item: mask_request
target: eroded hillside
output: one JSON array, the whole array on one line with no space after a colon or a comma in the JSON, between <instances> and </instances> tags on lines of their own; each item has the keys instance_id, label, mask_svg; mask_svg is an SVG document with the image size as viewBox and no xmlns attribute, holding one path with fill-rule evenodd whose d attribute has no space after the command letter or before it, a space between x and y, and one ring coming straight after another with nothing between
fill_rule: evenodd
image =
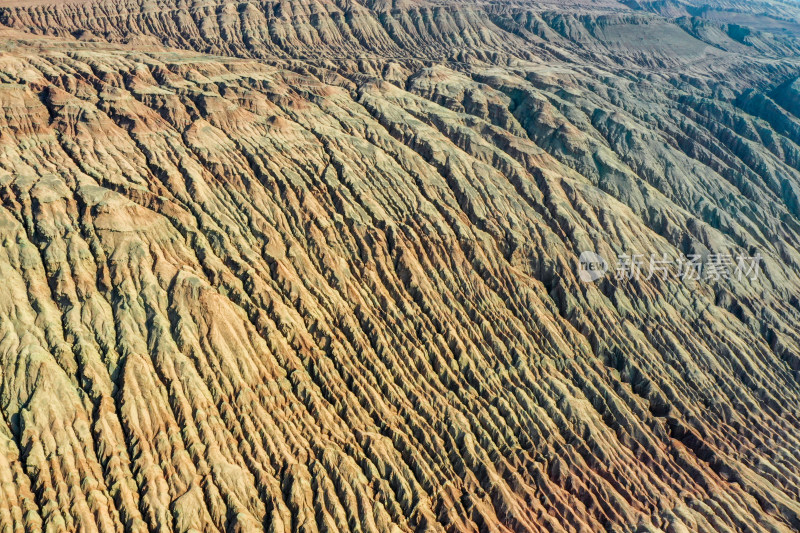
<instances>
[{"instance_id":1,"label":"eroded hillside","mask_svg":"<svg viewBox=\"0 0 800 533\"><path fill-rule=\"evenodd\" d=\"M735 2L717 11L737 20L762 17L746 39L718 15L705 17L689 4L563 6L517 3L504 5L309 3L4 3L0 81L0 527L10 531L600 531L792 531L800 528L800 69L796 39L771 27L794 8L786 2L756 16ZM761 255L763 271L753 279L616 279L612 272L596 283L580 281L576 258L587 249L609 258L628 253Z\"/></svg>"}]
</instances>

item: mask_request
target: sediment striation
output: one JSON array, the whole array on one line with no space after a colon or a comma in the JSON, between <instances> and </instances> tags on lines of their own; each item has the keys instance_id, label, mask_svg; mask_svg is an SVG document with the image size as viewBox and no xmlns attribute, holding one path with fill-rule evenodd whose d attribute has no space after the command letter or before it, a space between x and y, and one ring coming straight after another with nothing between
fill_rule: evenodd
<instances>
[{"instance_id":1,"label":"sediment striation","mask_svg":"<svg viewBox=\"0 0 800 533\"><path fill-rule=\"evenodd\" d=\"M61 2L0 2L0 239L0 528L4 531L262 531L278 532L791 531L800 529L800 64L800 40L792 31L799 9L790 2L598 2L593 3L317 2L84 1ZM616 278L612 272L594 284L580 281L577 258L586 249L610 259L622 254L762 256L761 273L753 279Z\"/></svg>"}]
</instances>

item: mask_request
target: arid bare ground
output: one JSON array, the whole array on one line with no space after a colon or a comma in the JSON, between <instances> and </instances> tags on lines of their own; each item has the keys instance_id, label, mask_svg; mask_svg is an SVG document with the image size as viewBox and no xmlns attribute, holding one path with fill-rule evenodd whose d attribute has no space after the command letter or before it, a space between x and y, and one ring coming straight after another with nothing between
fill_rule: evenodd
<instances>
[{"instance_id":1,"label":"arid bare ground","mask_svg":"<svg viewBox=\"0 0 800 533\"><path fill-rule=\"evenodd\" d=\"M0 284L0 531L269 531L273 532L784 531L800 530L800 117L800 10L792 2L503 2L140 2L0 2ZM613 271L594 283L580 281L577 259L587 249L610 260L621 254L762 256L761 271L754 279L616 279Z\"/></svg>"}]
</instances>

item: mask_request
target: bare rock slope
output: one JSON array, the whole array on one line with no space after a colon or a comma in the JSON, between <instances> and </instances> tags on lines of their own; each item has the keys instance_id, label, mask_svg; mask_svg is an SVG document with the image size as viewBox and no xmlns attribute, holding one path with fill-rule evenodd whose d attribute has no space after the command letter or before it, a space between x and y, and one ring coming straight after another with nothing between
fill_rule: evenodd
<instances>
[{"instance_id":1,"label":"bare rock slope","mask_svg":"<svg viewBox=\"0 0 800 533\"><path fill-rule=\"evenodd\" d=\"M712 10L691 2L518 2L192 1L36 1L0 2L0 232L0 531L268 531L273 532L794 531L800 529L800 66L796 5L790 2L717 2ZM579 280L576 259L586 249L611 258L623 253L761 255L763 272L755 279L616 279L612 272L594 284Z\"/></svg>"}]
</instances>

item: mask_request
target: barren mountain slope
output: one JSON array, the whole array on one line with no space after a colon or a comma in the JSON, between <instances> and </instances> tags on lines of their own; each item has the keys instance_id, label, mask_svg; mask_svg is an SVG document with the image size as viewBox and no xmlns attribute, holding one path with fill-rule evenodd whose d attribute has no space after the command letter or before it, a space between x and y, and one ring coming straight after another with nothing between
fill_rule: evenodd
<instances>
[{"instance_id":1,"label":"barren mountain slope","mask_svg":"<svg viewBox=\"0 0 800 533\"><path fill-rule=\"evenodd\" d=\"M44 2L0 3L0 95L0 529L11 531L492 531L792 531L800 529L800 117L800 41L769 21L792 21L795 4L726 2L702 13L687 3L611 2L468 4L423 2ZM578 279L578 256L587 249L610 259L625 253L762 255L762 272L754 279L616 279L613 271L594 284Z\"/></svg>"}]
</instances>

